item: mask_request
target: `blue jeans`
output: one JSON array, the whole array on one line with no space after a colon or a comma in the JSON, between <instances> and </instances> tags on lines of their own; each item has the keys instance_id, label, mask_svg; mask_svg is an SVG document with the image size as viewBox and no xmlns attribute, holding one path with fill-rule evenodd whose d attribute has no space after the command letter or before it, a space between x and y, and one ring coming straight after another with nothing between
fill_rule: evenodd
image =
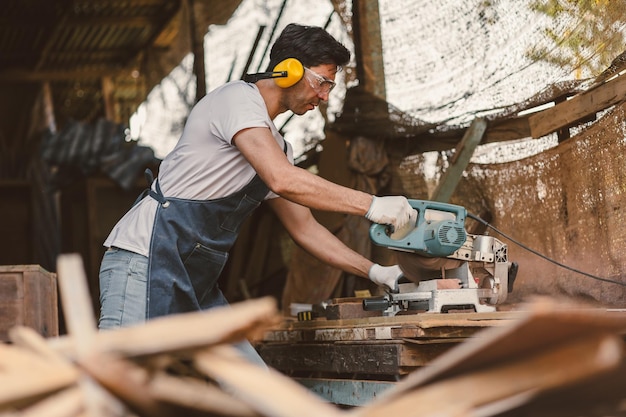
<instances>
[{"instance_id":1,"label":"blue jeans","mask_svg":"<svg viewBox=\"0 0 626 417\"><path fill-rule=\"evenodd\" d=\"M98 325L100 329L106 329L124 327L146 322L147 283L148 269L148 258L144 256L121 249L113 248L106 251L103 258L99 274L100 294L100 316Z\"/></svg>"},{"instance_id":2,"label":"blue jeans","mask_svg":"<svg viewBox=\"0 0 626 417\"><path fill-rule=\"evenodd\" d=\"M106 251L103 257L99 274L100 292L100 302L101 308L98 326L100 330L131 326L146 322L146 312L148 265L148 258L142 255L119 248L111 248ZM265 363L253 347L247 340L235 345L250 361L266 367Z\"/></svg>"}]
</instances>

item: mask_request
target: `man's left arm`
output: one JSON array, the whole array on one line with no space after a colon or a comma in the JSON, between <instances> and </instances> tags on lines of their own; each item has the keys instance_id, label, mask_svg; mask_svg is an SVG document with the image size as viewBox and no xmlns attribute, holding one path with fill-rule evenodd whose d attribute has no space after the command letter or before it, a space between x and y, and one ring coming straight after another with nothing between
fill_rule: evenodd
<instances>
[{"instance_id":1,"label":"man's left arm","mask_svg":"<svg viewBox=\"0 0 626 417\"><path fill-rule=\"evenodd\" d=\"M321 261L340 269L348 273L370 279L378 285L383 285L393 290L397 288L397 281L403 275L397 266L385 267L376 264L350 248L316 220L309 208L279 197L266 201L277 215L288 232L295 242L309 253Z\"/></svg>"}]
</instances>

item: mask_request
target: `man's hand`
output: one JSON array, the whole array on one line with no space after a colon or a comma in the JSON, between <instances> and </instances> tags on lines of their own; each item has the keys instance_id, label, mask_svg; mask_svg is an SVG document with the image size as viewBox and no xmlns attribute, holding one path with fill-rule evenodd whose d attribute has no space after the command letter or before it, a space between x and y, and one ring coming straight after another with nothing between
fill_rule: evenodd
<instances>
[{"instance_id":1,"label":"man's hand","mask_svg":"<svg viewBox=\"0 0 626 417\"><path fill-rule=\"evenodd\" d=\"M411 221L415 221L416 216L416 212L410 205L406 197L400 196L394 196L378 197L374 196L369 209L365 216L369 220L375 223L391 225L394 231L405 230Z\"/></svg>"},{"instance_id":2,"label":"man's hand","mask_svg":"<svg viewBox=\"0 0 626 417\"><path fill-rule=\"evenodd\" d=\"M398 292L398 280L403 277L403 273L398 265L388 266L389 267L382 266L378 264L374 264L370 269L368 275L369 279L378 285L383 286L392 292Z\"/></svg>"}]
</instances>

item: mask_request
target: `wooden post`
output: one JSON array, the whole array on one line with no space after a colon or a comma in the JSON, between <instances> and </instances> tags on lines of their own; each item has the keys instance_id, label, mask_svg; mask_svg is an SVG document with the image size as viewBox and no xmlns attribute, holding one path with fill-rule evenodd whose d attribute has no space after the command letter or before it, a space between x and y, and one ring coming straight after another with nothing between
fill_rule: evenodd
<instances>
[{"instance_id":1,"label":"wooden post","mask_svg":"<svg viewBox=\"0 0 626 417\"><path fill-rule=\"evenodd\" d=\"M435 201L444 202L448 202L455 189L459 182L463 172L466 168L476 147L481 141L487 127L487 122L481 118L477 118L472 122L470 126L466 131L461 141L457 146L456 151L452 159L448 168L439 182L436 189L430 199Z\"/></svg>"},{"instance_id":2,"label":"wooden post","mask_svg":"<svg viewBox=\"0 0 626 417\"><path fill-rule=\"evenodd\" d=\"M206 83L205 60L204 40L202 36L198 36L194 8L194 0L187 0L187 2L189 13L189 29L190 33L191 49L194 55L194 60L193 71L196 78L196 96L195 100L196 102L206 95Z\"/></svg>"},{"instance_id":3,"label":"wooden post","mask_svg":"<svg viewBox=\"0 0 626 417\"><path fill-rule=\"evenodd\" d=\"M42 87L43 91L44 114L45 120L45 125L49 128L51 132L56 133L56 124L54 112L54 108L52 94L50 84L47 80L46 82L44 82Z\"/></svg>"},{"instance_id":4,"label":"wooden post","mask_svg":"<svg viewBox=\"0 0 626 417\"><path fill-rule=\"evenodd\" d=\"M367 91L384 100L386 99L386 93L382 46L382 41L380 27L380 20L378 0L353 0L353 32L355 45L356 65L357 76L361 84Z\"/></svg>"},{"instance_id":5,"label":"wooden post","mask_svg":"<svg viewBox=\"0 0 626 417\"><path fill-rule=\"evenodd\" d=\"M114 95L113 93L114 89L114 84L110 76L104 76L101 80L101 84L104 109L105 113L105 118L112 121L119 122L116 118L115 110Z\"/></svg>"}]
</instances>

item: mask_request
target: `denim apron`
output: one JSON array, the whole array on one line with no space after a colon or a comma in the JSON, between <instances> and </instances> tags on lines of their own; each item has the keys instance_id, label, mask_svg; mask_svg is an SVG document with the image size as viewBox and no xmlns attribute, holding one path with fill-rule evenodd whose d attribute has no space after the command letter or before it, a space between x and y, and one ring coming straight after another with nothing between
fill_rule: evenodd
<instances>
[{"instance_id":1,"label":"denim apron","mask_svg":"<svg viewBox=\"0 0 626 417\"><path fill-rule=\"evenodd\" d=\"M159 203L156 213L150 245L149 259L146 319L173 314L202 310L228 304L217 284L221 272L228 258L228 253L237 238L241 224L260 204L268 193L269 189L257 174L243 189L226 197L212 200L193 200L165 197L161 191L157 179L154 188L147 193Z\"/></svg>"}]
</instances>

